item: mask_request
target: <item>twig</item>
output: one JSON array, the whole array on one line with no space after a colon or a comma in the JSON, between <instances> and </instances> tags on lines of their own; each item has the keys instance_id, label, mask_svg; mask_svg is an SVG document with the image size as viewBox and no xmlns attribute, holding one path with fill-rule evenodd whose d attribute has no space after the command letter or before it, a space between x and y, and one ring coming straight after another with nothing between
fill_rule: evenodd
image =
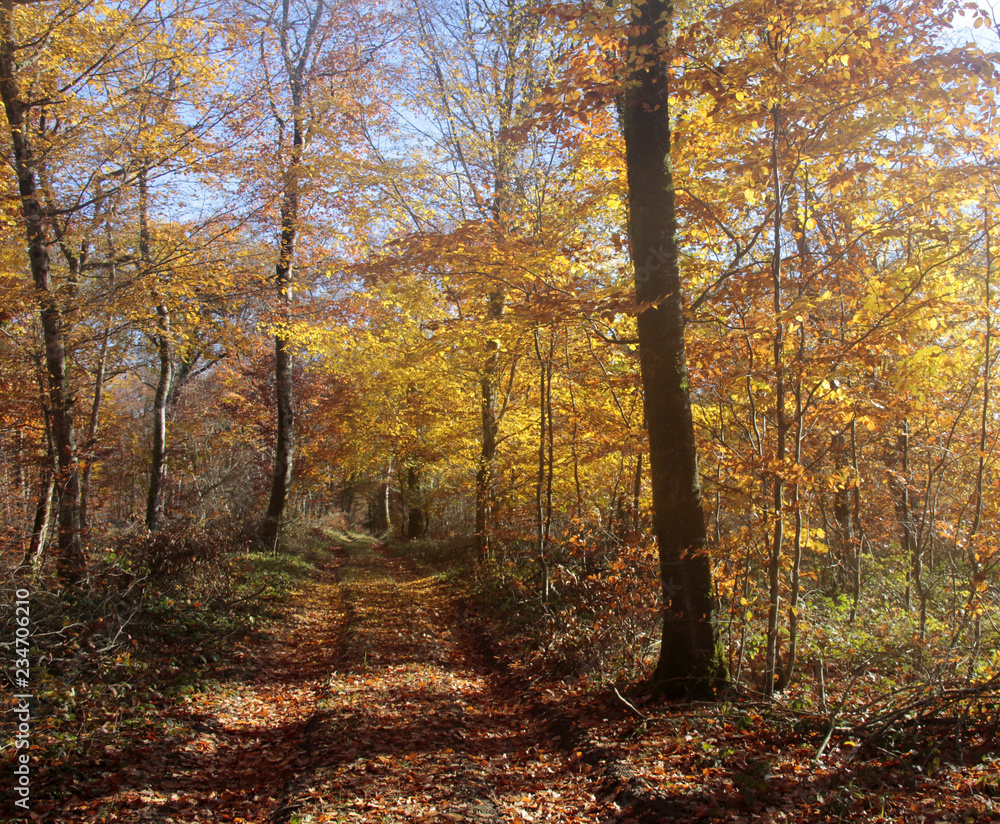
<instances>
[{"instance_id":1,"label":"twig","mask_svg":"<svg viewBox=\"0 0 1000 824\"><path fill-rule=\"evenodd\" d=\"M857 681L859 676L856 672L847 686L839 703L830 714L828 730L814 758L814 762L820 761L829 743L836 728L836 721L840 713L847 701L851 690Z\"/></svg>"},{"instance_id":2,"label":"twig","mask_svg":"<svg viewBox=\"0 0 1000 824\"><path fill-rule=\"evenodd\" d=\"M612 686L613 690L616 696L629 708L642 719L644 723L650 722L651 717L642 712L631 702L623 696L622 696L617 687Z\"/></svg>"},{"instance_id":3,"label":"twig","mask_svg":"<svg viewBox=\"0 0 1000 824\"><path fill-rule=\"evenodd\" d=\"M259 589L252 593L237 599L227 604L227 608L231 611L234 606L243 602L254 599L266 589L270 585L266 583L259 588Z\"/></svg>"}]
</instances>

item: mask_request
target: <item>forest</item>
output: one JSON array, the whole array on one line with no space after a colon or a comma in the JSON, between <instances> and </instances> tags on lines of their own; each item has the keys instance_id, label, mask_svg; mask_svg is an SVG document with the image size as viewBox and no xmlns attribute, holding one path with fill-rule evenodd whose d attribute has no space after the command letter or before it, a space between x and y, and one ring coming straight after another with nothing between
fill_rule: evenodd
<instances>
[{"instance_id":1,"label":"forest","mask_svg":"<svg viewBox=\"0 0 1000 824\"><path fill-rule=\"evenodd\" d=\"M604 0L5 0L0 6L0 145L8 171L0 180L0 648L4 655L3 814L57 822L149 821L321 822L1000 821L1000 342L1000 112L1000 20L987 4L946 0Z\"/></svg>"}]
</instances>

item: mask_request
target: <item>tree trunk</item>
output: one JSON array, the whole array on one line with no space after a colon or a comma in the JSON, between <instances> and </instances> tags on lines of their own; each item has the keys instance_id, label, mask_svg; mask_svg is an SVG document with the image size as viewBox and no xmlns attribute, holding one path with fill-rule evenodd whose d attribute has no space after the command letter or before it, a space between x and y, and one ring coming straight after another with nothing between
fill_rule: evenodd
<instances>
[{"instance_id":1,"label":"tree trunk","mask_svg":"<svg viewBox=\"0 0 1000 824\"><path fill-rule=\"evenodd\" d=\"M421 499L420 471L417 467L411 466L407 469L406 491L407 515L404 527L404 537L408 540L417 540L423 538L426 533L428 521L427 514Z\"/></svg>"},{"instance_id":2,"label":"tree trunk","mask_svg":"<svg viewBox=\"0 0 1000 824\"><path fill-rule=\"evenodd\" d=\"M275 281L282 307L284 325L275 334L275 386L277 425L274 466L269 502L263 525L262 537L266 545L275 545L287 504L292 481L294 450L294 428L293 361L287 325L291 318L292 276L298 221L299 199L299 165L304 144L301 123L296 118L293 137L293 158L286 185L281 208L281 231L279 258L275 272Z\"/></svg>"},{"instance_id":3,"label":"tree trunk","mask_svg":"<svg viewBox=\"0 0 1000 824\"><path fill-rule=\"evenodd\" d=\"M262 528L262 539L266 545L276 546L292 483L295 436L295 419L293 389L293 360L290 330L293 289L293 270L299 222L307 131L309 124L309 93L316 59L314 38L325 13L324 0L317 0L309 13L307 32L296 35L290 0L282 0L280 42L290 101L291 144L283 181L280 214L281 231L274 281L281 306L281 321L274 335L275 353L276 435L274 468L268 506ZM285 120L278 116L280 141L284 140Z\"/></svg>"},{"instance_id":4,"label":"tree trunk","mask_svg":"<svg viewBox=\"0 0 1000 824\"><path fill-rule=\"evenodd\" d=\"M16 77L17 48L13 38L12 23L13 3L5 0L0 12L0 92L10 128L13 163L17 179L31 271L39 308L44 343L48 396L58 471L56 486L58 501L58 546L57 575L63 586L69 587L78 582L87 571L80 527L80 481L73 413L74 401L67 378L66 321L51 280L48 250L49 239L37 186L37 161L30 141L27 120L29 104L22 100Z\"/></svg>"},{"instance_id":5,"label":"tree trunk","mask_svg":"<svg viewBox=\"0 0 1000 824\"><path fill-rule=\"evenodd\" d=\"M170 344L171 324L169 309L161 298L156 305L157 327L154 339L157 349L159 366L152 413L153 422L151 462L145 521L148 530L153 533L159 528L163 506L163 495L167 470L166 441L167 406L173 375ZM139 172L139 217L140 223L139 246L140 258L146 274L153 276L150 231L148 217L148 184L146 168Z\"/></svg>"},{"instance_id":6,"label":"tree trunk","mask_svg":"<svg viewBox=\"0 0 1000 824\"><path fill-rule=\"evenodd\" d=\"M552 380L555 337L551 329L548 352L543 352L538 327L534 331L535 354L539 364L539 438L537 452L536 498L536 555L539 565L540 593L544 604L549 601L551 582L548 558L548 551L553 505L552 501L554 465L554 447L552 405Z\"/></svg>"},{"instance_id":7,"label":"tree trunk","mask_svg":"<svg viewBox=\"0 0 1000 824\"><path fill-rule=\"evenodd\" d=\"M480 560L485 560L491 555L491 518L494 474L499 431L499 415L498 390L500 347L497 340L487 342L487 360L480 380L481 396L481 448L476 479L476 538L477 550ZM505 296L503 292L495 292L488 297L487 316L491 319L499 319L504 314Z\"/></svg>"},{"instance_id":8,"label":"tree trunk","mask_svg":"<svg viewBox=\"0 0 1000 824\"><path fill-rule=\"evenodd\" d=\"M854 519L854 508L851 497L851 488L842 477L848 467L847 440L842 432L837 432L830 441L830 450L833 454L834 467L839 477L837 490L833 494L833 516L837 523L838 544L840 549L840 556L837 560L837 588L839 592L854 592L859 562L857 547L857 532ZM853 614L850 620L854 621Z\"/></svg>"},{"instance_id":9,"label":"tree trunk","mask_svg":"<svg viewBox=\"0 0 1000 824\"><path fill-rule=\"evenodd\" d=\"M848 620L853 623L857 617L860 606L860 600L862 589L862 555L865 539L862 526L861 511L860 486L856 479L860 477L857 444L857 420L851 420L851 458L854 480L851 492L852 516L855 532L850 559L852 608Z\"/></svg>"},{"instance_id":10,"label":"tree trunk","mask_svg":"<svg viewBox=\"0 0 1000 824\"><path fill-rule=\"evenodd\" d=\"M781 667L775 690L781 692L791 684L797 662L799 631L799 602L801 590L801 570L804 521L801 496L801 484L797 479L792 485L791 500L794 516L794 531L792 545L792 567L790 573L790 586L788 606L788 649L787 656ZM794 459L797 466L801 466L804 429L804 421L802 395L802 384L800 379L795 385L794 391L796 408L795 427ZM800 343L798 357L800 364L804 356L805 342L804 325L800 330Z\"/></svg>"},{"instance_id":11,"label":"tree trunk","mask_svg":"<svg viewBox=\"0 0 1000 824\"><path fill-rule=\"evenodd\" d=\"M977 547L979 530L982 522L987 449L991 418L991 371L993 355L992 348L993 327L992 318L992 275L993 257L988 208L984 203L985 269L984 309L985 313L983 382L983 390L978 449L979 454L975 488L976 503L967 541L970 567L969 595L966 607L966 614L960 628L971 618L973 622L973 650L969 660L969 677L971 681L980 649L982 616L981 611L976 608L976 603L982 596L981 584L985 581L980 554ZM961 633L956 631L953 646L957 642Z\"/></svg>"},{"instance_id":12,"label":"tree trunk","mask_svg":"<svg viewBox=\"0 0 1000 824\"><path fill-rule=\"evenodd\" d=\"M919 618L918 634L922 644L925 637L926 623L926 595L923 583L923 551L914 524L913 508L910 496L909 429L908 419L903 419L896 441L896 447L889 460L890 469L894 470L892 476L896 494L895 507L900 534L900 546L909 563L906 588L904 598L907 611L913 610L913 596L916 595Z\"/></svg>"},{"instance_id":13,"label":"tree trunk","mask_svg":"<svg viewBox=\"0 0 1000 824\"><path fill-rule=\"evenodd\" d=\"M282 334L275 334L275 371L277 426L274 469L268 507L264 522L263 535L264 542L270 546L276 543L279 528L285 513L292 479L294 448L294 411L292 369L292 358L290 350L290 340Z\"/></svg>"},{"instance_id":14,"label":"tree trunk","mask_svg":"<svg viewBox=\"0 0 1000 824\"><path fill-rule=\"evenodd\" d=\"M773 365L775 377L775 472L772 483L772 515L774 519L771 549L768 566L768 585L769 595L763 691L768 696L774 691L780 663L779 656L778 622L780 603L780 574L784 545L784 516L785 466L788 426L785 407L786 384L785 379L784 346L785 327L782 317L783 309L781 235L783 196L780 183L778 163L779 107L774 105L771 111L773 123L771 155L774 209L773 243L771 264L773 296L772 306L774 317Z\"/></svg>"},{"instance_id":15,"label":"tree trunk","mask_svg":"<svg viewBox=\"0 0 1000 824\"><path fill-rule=\"evenodd\" d=\"M670 698L712 699L725 678L725 665L717 635L711 563L706 551L706 535L686 363L685 328L679 273L675 192L672 172L667 48L672 27L673 7L670 1L646 0L633 4L633 25L628 36L628 53L634 55L629 89L623 95L621 113L628 176L630 241L635 274L641 376L648 429L654 530L659 545L663 619L661 653L651 683L652 692Z\"/></svg>"},{"instance_id":16,"label":"tree trunk","mask_svg":"<svg viewBox=\"0 0 1000 824\"><path fill-rule=\"evenodd\" d=\"M36 571L40 569L50 529L54 495L56 490L56 476L55 457L48 412L46 411L47 460L40 471L39 489L30 539L21 565Z\"/></svg>"},{"instance_id":17,"label":"tree trunk","mask_svg":"<svg viewBox=\"0 0 1000 824\"><path fill-rule=\"evenodd\" d=\"M39 569L50 528L53 497L55 489L55 476L52 470L46 466L39 484L39 491L30 539L22 564L35 570Z\"/></svg>"},{"instance_id":18,"label":"tree trunk","mask_svg":"<svg viewBox=\"0 0 1000 824\"><path fill-rule=\"evenodd\" d=\"M104 330L94 378L95 384L90 416L87 430L85 447L86 459L83 470L81 482L80 517L81 529L86 533L89 527L90 510L89 506L91 487L91 481L94 463L94 452L96 448L100 417L100 411L103 400L103 391L107 361L110 336L110 327L106 324Z\"/></svg>"}]
</instances>

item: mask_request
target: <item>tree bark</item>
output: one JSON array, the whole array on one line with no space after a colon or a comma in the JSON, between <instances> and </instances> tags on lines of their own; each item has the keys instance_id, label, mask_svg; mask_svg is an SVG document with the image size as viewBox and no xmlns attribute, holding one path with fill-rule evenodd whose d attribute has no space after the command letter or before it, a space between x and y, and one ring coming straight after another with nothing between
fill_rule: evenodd
<instances>
[{"instance_id":1,"label":"tree bark","mask_svg":"<svg viewBox=\"0 0 1000 824\"><path fill-rule=\"evenodd\" d=\"M635 270L640 365L648 430L654 530L659 545L663 620L660 655L651 683L652 692L669 698L710 699L727 676L716 627L712 571L708 554L686 361L685 328L679 271L675 193L672 168L667 47L672 28L673 6L669 0L641 0L633 5L627 52L633 56L630 86L622 97L621 116L627 163L631 252Z\"/></svg>"},{"instance_id":2,"label":"tree bark","mask_svg":"<svg viewBox=\"0 0 1000 824\"><path fill-rule=\"evenodd\" d=\"M152 413L152 446L145 523L148 530L153 533L159 528L163 507L163 498L167 469L166 440L167 404L170 393L173 374L170 343L171 325L170 311L155 289L154 296L157 301L156 309L157 321L154 341L156 345L159 364ZM142 169L138 176L139 196L139 250L141 262L146 273L153 276L151 242L148 213L148 181L146 169Z\"/></svg>"},{"instance_id":3,"label":"tree bark","mask_svg":"<svg viewBox=\"0 0 1000 824\"><path fill-rule=\"evenodd\" d=\"M552 406L552 382L555 335L550 329L549 351L544 352L541 346L540 333L537 327L534 331L534 346L539 368L539 437L537 451L536 497L536 555L539 564L540 592L544 604L549 602L551 582L548 558L548 551L553 505L554 446Z\"/></svg>"},{"instance_id":4,"label":"tree bark","mask_svg":"<svg viewBox=\"0 0 1000 824\"><path fill-rule=\"evenodd\" d=\"M47 407L44 411L47 452L45 463L40 467L39 490L29 543L21 564L37 571L41 567L50 529L56 482L57 471L50 416ZM45 385L39 370L39 382L44 405Z\"/></svg>"},{"instance_id":5,"label":"tree bark","mask_svg":"<svg viewBox=\"0 0 1000 824\"><path fill-rule=\"evenodd\" d=\"M262 539L266 545L276 546L292 483L295 437L295 416L293 386L293 361L290 328L293 287L293 267L296 250L307 123L307 106L309 87L308 71L315 35L325 12L324 0L318 1L309 18L308 30L297 51L293 55L290 0L283 0L280 39L291 102L291 138L290 153L283 183L280 213L281 232L274 281L281 306L282 320L274 336L275 353L276 437L274 466L269 501L262 528Z\"/></svg>"},{"instance_id":6,"label":"tree bark","mask_svg":"<svg viewBox=\"0 0 1000 824\"><path fill-rule=\"evenodd\" d=\"M12 24L13 2L6 0L0 8L0 92L10 128L13 163L17 179L31 271L38 303L44 343L48 396L58 471L56 486L58 505L58 545L57 574L62 586L69 587L77 583L87 571L80 526L80 482L74 420L74 399L67 376L66 321L51 280L48 231L38 192L37 169L38 163L29 135L27 117L30 105L22 99L16 75L17 47L13 37Z\"/></svg>"},{"instance_id":7,"label":"tree bark","mask_svg":"<svg viewBox=\"0 0 1000 824\"><path fill-rule=\"evenodd\" d=\"M900 546L909 563L906 588L904 598L907 611L913 610L913 596L916 595L919 618L918 634L922 644L925 636L927 600L923 580L923 553L920 539L915 529L912 503L910 498L909 425L908 419L903 418L897 438L894 452L890 452L889 466L891 470L896 495L895 504L896 517L900 532Z\"/></svg>"},{"instance_id":8,"label":"tree bark","mask_svg":"<svg viewBox=\"0 0 1000 824\"><path fill-rule=\"evenodd\" d=\"M796 477L791 489L791 504L794 515L794 530L792 544L792 567L790 573L790 587L788 603L788 648L787 657L780 668L775 690L780 692L786 689L791 683L797 663L799 631L799 602L801 590L801 567L802 563L804 519L800 480ZM801 466L804 431L804 419L801 378L794 385L795 409L795 423L794 460L797 467ZM805 328L801 325L799 335L798 361L800 365L804 357L805 347Z\"/></svg>"},{"instance_id":9,"label":"tree bark","mask_svg":"<svg viewBox=\"0 0 1000 824\"><path fill-rule=\"evenodd\" d=\"M491 522L494 474L499 432L499 414L498 391L500 347L498 341L490 341L488 345L487 358L480 381L481 403L481 446L476 481L476 546L480 560L485 560L490 556L492 549ZM496 291L489 296L486 316L494 320L502 317L505 304L505 293Z\"/></svg>"},{"instance_id":10,"label":"tree bark","mask_svg":"<svg viewBox=\"0 0 1000 824\"><path fill-rule=\"evenodd\" d=\"M85 442L86 460L83 471L81 481L80 516L81 529L86 533L89 528L91 482L94 464L94 453L97 441L102 403L110 337L110 327L106 322L94 377L94 391Z\"/></svg>"},{"instance_id":11,"label":"tree bark","mask_svg":"<svg viewBox=\"0 0 1000 824\"><path fill-rule=\"evenodd\" d=\"M417 540L423 538L427 532L428 519L426 510L423 504L421 492L421 472L416 466L409 466L406 472L406 519L403 525L404 538L408 540Z\"/></svg>"},{"instance_id":12,"label":"tree bark","mask_svg":"<svg viewBox=\"0 0 1000 824\"><path fill-rule=\"evenodd\" d=\"M274 545L284 516L291 486L294 454L294 424L293 365L290 339L286 331L279 331L274 335L275 355L275 388L277 425L274 466L268 508L265 516L262 536L266 545ZM282 209L282 223L281 254L276 269L275 283L278 287L286 321L290 318L290 310L292 293L291 276L298 211L297 194L286 193Z\"/></svg>"},{"instance_id":13,"label":"tree bark","mask_svg":"<svg viewBox=\"0 0 1000 824\"><path fill-rule=\"evenodd\" d=\"M774 208L773 242L771 263L773 296L772 306L774 317L773 365L775 377L775 472L772 484L772 513L774 520L771 549L768 566L768 583L769 595L763 691L768 696L775 690L780 664L778 649L778 620L780 604L780 572L784 548L784 502L788 423L785 408L786 385L784 356L785 326L782 319L783 303L781 235L783 196L779 179L778 152L780 108L775 104L771 111L773 125L771 155Z\"/></svg>"}]
</instances>

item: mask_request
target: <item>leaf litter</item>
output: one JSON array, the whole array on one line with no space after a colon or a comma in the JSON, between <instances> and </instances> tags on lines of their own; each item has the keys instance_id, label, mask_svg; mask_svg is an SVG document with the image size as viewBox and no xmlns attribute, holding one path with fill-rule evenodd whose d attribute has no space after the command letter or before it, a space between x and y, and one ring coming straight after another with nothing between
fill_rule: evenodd
<instances>
[{"instance_id":1,"label":"leaf litter","mask_svg":"<svg viewBox=\"0 0 1000 824\"><path fill-rule=\"evenodd\" d=\"M70 797L34 805L32 819L66 822L256 822L278 824L333 822L481 822L752 822L1000 822L1000 769L988 758L973 766L917 765L889 755L854 759L858 743L846 740L815 760L826 718L783 713L777 704L661 705L644 700L641 689L588 691L582 682L561 680L541 673L534 662L509 655L491 638L488 613L469 612L441 579L423 575L380 545L357 541L333 548L331 560L300 590L265 646L236 645L229 656L237 674L210 689L159 702L160 724L122 742L109 768L75 776Z\"/></svg>"}]
</instances>

